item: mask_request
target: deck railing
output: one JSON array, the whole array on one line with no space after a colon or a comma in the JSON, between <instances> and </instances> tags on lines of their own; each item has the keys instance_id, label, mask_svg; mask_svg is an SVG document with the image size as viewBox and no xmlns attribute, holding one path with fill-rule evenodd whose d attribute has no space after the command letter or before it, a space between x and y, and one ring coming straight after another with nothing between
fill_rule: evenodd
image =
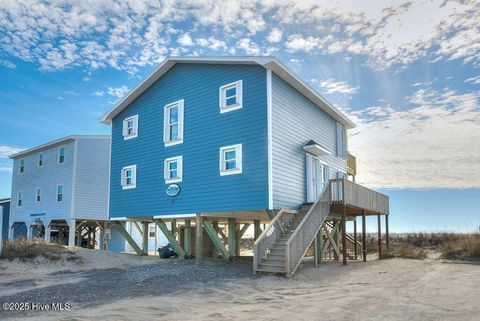
<instances>
[{"instance_id":1,"label":"deck railing","mask_svg":"<svg viewBox=\"0 0 480 321\"><path fill-rule=\"evenodd\" d=\"M354 207L376 213L383 214L389 214L389 198L387 196L345 179L335 179L330 181L332 185L333 194L332 195L332 203L341 204Z\"/></svg>"},{"instance_id":2,"label":"deck railing","mask_svg":"<svg viewBox=\"0 0 480 321\"><path fill-rule=\"evenodd\" d=\"M270 250L276 243L278 238L284 233L285 229L290 223L293 217L296 212L287 210L285 209L281 209L270 222L257 239L254 244L253 247L254 254L253 259L253 272L255 273L261 261L261 259L266 257Z\"/></svg>"},{"instance_id":3,"label":"deck railing","mask_svg":"<svg viewBox=\"0 0 480 321\"><path fill-rule=\"evenodd\" d=\"M285 249L286 276L288 277L292 276L295 271L298 267L302 259L324 222L330 211L331 189L331 184L330 182L321 195L308 211L296 229L292 234L287 241Z\"/></svg>"}]
</instances>

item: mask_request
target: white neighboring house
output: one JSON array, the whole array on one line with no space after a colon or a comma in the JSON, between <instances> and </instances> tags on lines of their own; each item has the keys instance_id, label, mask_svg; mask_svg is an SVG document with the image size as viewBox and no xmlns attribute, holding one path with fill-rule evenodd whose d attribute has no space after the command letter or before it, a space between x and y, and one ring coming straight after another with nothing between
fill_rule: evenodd
<instances>
[{"instance_id":1,"label":"white neighboring house","mask_svg":"<svg viewBox=\"0 0 480 321\"><path fill-rule=\"evenodd\" d=\"M110 136L68 136L12 155L13 163L11 210L9 225L9 239L13 239L15 230L20 227L27 230L26 236L29 240L34 236L43 236L46 241L54 238L71 246L78 245L95 246L95 237L98 226L102 232L108 220L108 203L110 148ZM77 233L70 233L73 229Z\"/></svg>"}]
</instances>

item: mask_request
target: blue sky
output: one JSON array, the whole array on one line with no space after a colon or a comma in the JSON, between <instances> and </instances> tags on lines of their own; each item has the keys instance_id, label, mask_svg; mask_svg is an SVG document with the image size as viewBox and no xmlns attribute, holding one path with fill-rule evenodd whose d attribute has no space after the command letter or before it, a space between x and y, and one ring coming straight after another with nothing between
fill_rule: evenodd
<instances>
[{"instance_id":1,"label":"blue sky","mask_svg":"<svg viewBox=\"0 0 480 321\"><path fill-rule=\"evenodd\" d=\"M108 134L109 127L98 122L99 117L155 68L168 55L274 55L332 103L347 113L358 127L350 131L350 151L358 157L359 182L391 195L393 230L432 230L473 231L480 226L480 36L480 5L479 1L369 1L367 5L359 1L302 1L297 3L283 0L233 1L108 1L84 1L72 3L65 1L5 1L0 4L0 166L0 198L10 195L11 163L7 156L13 152L71 134Z\"/></svg>"}]
</instances>

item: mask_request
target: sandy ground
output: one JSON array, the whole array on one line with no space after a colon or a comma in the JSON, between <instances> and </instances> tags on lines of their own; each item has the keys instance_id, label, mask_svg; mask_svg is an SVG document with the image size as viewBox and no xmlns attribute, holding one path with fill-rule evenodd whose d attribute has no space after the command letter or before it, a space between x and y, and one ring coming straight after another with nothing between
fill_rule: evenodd
<instances>
[{"instance_id":1,"label":"sandy ground","mask_svg":"<svg viewBox=\"0 0 480 321\"><path fill-rule=\"evenodd\" d=\"M251 262L245 261L229 264L216 260L208 261L198 268L192 261L164 260L86 250L80 250L80 255L85 258L84 263L27 264L18 262L0 262L0 302L41 300L39 296L47 296L52 300L63 300L72 304L70 311L40 311L25 313L20 312L6 313L0 310L0 318L52 320L137 320L385 320L480 320L480 265L449 262L433 259L422 261L402 259L372 260L366 263L354 261L345 267L336 262L327 263L315 269L311 260L307 259L297 274L291 279L275 276L264 276L254 277L251 272Z\"/></svg>"}]
</instances>

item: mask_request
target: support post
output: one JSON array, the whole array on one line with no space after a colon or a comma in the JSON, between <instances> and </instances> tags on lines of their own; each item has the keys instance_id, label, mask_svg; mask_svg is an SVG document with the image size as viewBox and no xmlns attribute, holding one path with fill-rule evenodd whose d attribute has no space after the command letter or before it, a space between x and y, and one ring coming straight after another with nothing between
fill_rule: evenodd
<instances>
[{"instance_id":1,"label":"support post","mask_svg":"<svg viewBox=\"0 0 480 321\"><path fill-rule=\"evenodd\" d=\"M79 227L78 228L78 236L76 241L76 245L77 247L81 247L81 245L83 237L82 233L83 227L81 226ZM88 230L88 227L87 228Z\"/></svg>"},{"instance_id":2,"label":"support post","mask_svg":"<svg viewBox=\"0 0 480 321\"><path fill-rule=\"evenodd\" d=\"M217 249L215 246L212 249L212 257L214 258L218 258L221 254ZM218 220L214 220L212 223L213 228L214 228L216 232L217 230L217 234L219 233L218 231L221 231L221 229L219 229L219 224ZM224 244L226 244L227 243L225 235L222 232L221 234L223 238Z\"/></svg>"},{"instance_id":3,"label":"support post","mask_svg":"<svg viewBox=\"0 0 480 321\"><path fill-rule=\"evenodd\" d=\"M180 245L173 233L169 230L168 229L165 223L162 219L155 219L154 221L163 233L169 242L171 246L172 246L177 254L179 259L184 259L185 257L185 252L183 248Z\"/></svg>"},{"instance_id":4,"label":"support post","mask_svg":"<svg viewBox=\"0 0 480 321\"><path fill-rule=\"evenodd\" d=\"M229 256L231 257L235 256L236 252L236 233L235 228L236 230L235 218L228 218L228 234L227 236L228 240L228 244Z\"/></svg>"},{"instance_id":5,"label":"support post","mask_svg":"<svg viewBox=\"0 0 480 321\"><path fill-rule=\"evenodd\" d=\"M260 220L254 220L254 241L258 239L258 238L262 232L260 225Z\"/></svg>"},{"instance_id":6,"label":"support post","mask_svg":"<svg viewBox=\"0 0 480 321\"><path fill-rule=\"evenodd\" d=\"M138 255L142 255L143 253L142 249L138 246L138 245L133 239L121 223L117 221L118 222L114 222L112 226L114 226L129 244Z\"/></svg>"},{"instance_id":7,"label":"support post","mask_svg":"<svg viewBox=\"0 0 480 321\"><path fill-rule=\"evenodd\" d=\"M388 251L389 248L389 215L387 215L389 214L385 215L386 234L386 247Z\"/></svg>"},{"instance_id":8,"label":"support post","mask_svg":"<svg viewBox=\"0 0 480 321\"><path fill-rule=\"evenodd\" d=\"M31 223L32 222L25 222L25 223L27 227L27 240L32 240L33 236L33 227Z\"/></svg>"},{"instance_id":9,"label":"support post","mask_svg":"<svg viewBox=\"0 0 480 321\"><path fill-rule=\"evenodd\" d=\"M189 220L185 220L184 229L184 248L186 257L189 258L192 256L191 245L191 221Z\"/></svg>"},{"instance_id":10,"label":"support post","mask_svg":"<svg viewBox=\"0 0 480 321\"><path fill-rule=\"evenodd\" d=\"M334 242L337 246L338 248L339 244L339 233L337 228L336 230L332 231L334 232L333 235ZM334 253L334 261L338 261L339 259L339 255L336 250ZM333 226L337 226L338 222L338 220L334 219L333 222Z\"/></svg>"},{"instance_id":11,"label":"support post","mask_svg":"<svg viewBox=\"0 0 480 321\"><path fill-rule=\"evenodd\" d=\"M343 209L342 220L342 251L343 261L343 265L347 265L347 249L346 230L346 210L345 205Z\"/></svg>"},{"instance_id":12,"label":"support post","mask_svg":"<svg viewBox=\"0 0 480 321\"><path fill-rule=\"evenodd\" d=\"M379 259L382 259L382 245L381 228L381 215L379 214L377 215L378 231L378 245L379 255Z\"/></svg>"},{"instance_id":13,"label":"support post","mask_svg":"<svg viewBox=\"0 0 480 321\"><path fill-rule=\"evenodd\" d=\"M357 241L358 243L357 236L357 220L356 215L353 222L354 234L354 259L357 260L358 258L358 246Z\"/></svg>"},{"instance_id":14,"label":"support post","mask_svg":"<svg viewBox=\"0 0 480 321\"><path fill-rule=\"evenodd\" d=\"M204 227L214 246L222 256L226 262L230 260L231 256L229 252L225 247L220 237L219 237L217 232L211 223L207 221L203 221L203 227Z\"/></svg>"},{"instance_id":15,"label":"support post","mask_svg":"<svg viewBox=\"0 0 480 321\"><path fill-rule=\"evenodd\" d=\"M68 223L69 229L69 235L68 242L68 246L73 247L75 246L75 243L76 221L75 219L71 219Z\"/></svg>"},{"instance_id":16,"label":"support post","mask_svg":"<svg viewBox=\"0 0 480 321\"><path fill-rule=\"evenodd\" d=\"M323 245L323 239L322 228L320 228L320 229L317 233L314 240L314 267L316 268L322 263L323 259L322 253Z\"/></svg>"},{"instance_id":17,"label":"support post","mask_svg":"<svg viewBox=\"0 0 480 321\"><path fill-rule=\"evenodd\" d=\"M45 230L44 241L45 243L49 243L51 238L51 228L50 224L51 222L50 220L42 222L44 223Z\"/></svg>"},{"instance_id":18,"label":"support post","mask_svg":"<svg viewBox=\"0 0 480 321\"><path fill-rule=\"evenodd\" d=\"M14 234L15 229L14 228L15 223L13 222L12 221L9 225L8 234L8 240L11 241L13 240Z\"/></svg>"},{"instance_id":19,"label":"support post","mask_svg":"<svg viewBox=\"0 0 480 321\"><path fill-rule=\"evenodd\" d=\"M142 247L143 255L149 256L148 255L148 235L149 223L147 222L142 222L143 227L142 238Z\"/></svg>"},{"instance_id":20,"label":"support post","mask_svg":"<svg viewBox=\"0 0 480 321\"><path fill-rule=\"evenodd\" d=\"M367 261L367 257L366 238L366 212L364 209L362 212L362 252L363 262L365 262Z\"/></svg>"},{"instance_id":21,"label":"support post","mask_svg":"<svg viewBox=\"0 0 480 321\"><path fill-rule=\"evenodd\" d=\"M202 218L200 213L196 213L196 221L195 250L195 254L196 264L200 264L202 260L203 244L203 235Z\"/></svg>"},{"instance_id":22,"label":"support post","mask_svg":"<svg viewBox=\"0 0 480 321\"><path fill-rule=\"evenodd\" d=\"M172 233L176 238L177 235L177 221L176 219L172 219L171 225L171 229Z\"/></svg>"}]
</instances>

